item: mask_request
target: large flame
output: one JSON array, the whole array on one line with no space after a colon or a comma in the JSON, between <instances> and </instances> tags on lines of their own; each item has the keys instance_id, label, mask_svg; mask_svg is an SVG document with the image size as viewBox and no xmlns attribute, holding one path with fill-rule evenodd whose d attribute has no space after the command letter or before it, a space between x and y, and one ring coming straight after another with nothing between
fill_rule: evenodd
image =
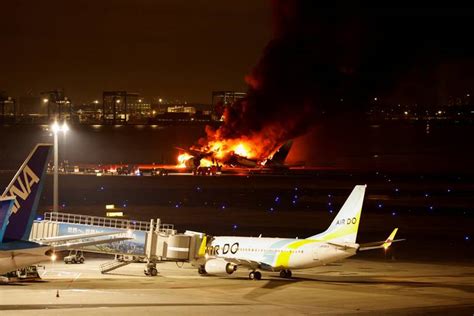
<instances>
[{"instance_id":1,"label":"large flame","mask_svg":"<svg viewBox=\"0 0 474 316\"><path fill-rule=\"evenodd\" d=\"M184 154L180 154L177 159L178 159L178 168L186 168L186 163L189 159L193 158L193 156L187 153L182 153Z\"/></svg>"},{"instance_id":2,"label":"large flame","mask_svg":"<svg viewBox=\"0 0 474 316\"><path fill-rule=\"evenodd\" d=\"M177 156L178 163L177 167L180 168L188 168L192 166L193 167L194 166L194 162L190 164L189 163L190 159L194 159L195 157L187 153L183 153ZM203 167L210 167L214 165L212 161L208 159L204 158L203 157L200 161L200 166Z\"/></svg>"}]
</instances>

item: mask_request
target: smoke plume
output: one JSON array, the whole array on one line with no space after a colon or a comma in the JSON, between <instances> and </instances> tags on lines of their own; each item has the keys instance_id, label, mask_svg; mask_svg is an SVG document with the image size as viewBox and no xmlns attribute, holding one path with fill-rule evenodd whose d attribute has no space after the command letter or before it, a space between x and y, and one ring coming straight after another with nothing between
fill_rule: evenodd
<instances>
[{"instance_id":1,"label":"smoke plume","mask_svg":"<svg viewBox=\"0 0 474 316\"><path fill-rule=\"evenodd\" d=\"M333 113L363 113L366 106L378 96L389 96L391 91L411 73L417 73L420 78L432 77L437 65L447 58L456 57L462 52L473 51L473 44L466 48L459 34L448 33L447 29L456 27L472 29L467 20L461 20L456 17L456 12L439 10L396 8L388 10L372 8L362 8L356 4L321 8L315 6L315 1L301 0L274 0L273 5L273 38L266 47L261 58L250 74L245 78L249 88L247 96L224 109L225 123L217 130L207 127L207 144L215 142L233 143L243 140L249 143L258 158L266 158L281 144L287 140L304 134L320 117ZM425 97L436 88L434 83L416 90L420 97ZM450 25L439 23L448 14ZM449 49L441 48L442 42L448 45Z\"/></svg>"}]
</instances>

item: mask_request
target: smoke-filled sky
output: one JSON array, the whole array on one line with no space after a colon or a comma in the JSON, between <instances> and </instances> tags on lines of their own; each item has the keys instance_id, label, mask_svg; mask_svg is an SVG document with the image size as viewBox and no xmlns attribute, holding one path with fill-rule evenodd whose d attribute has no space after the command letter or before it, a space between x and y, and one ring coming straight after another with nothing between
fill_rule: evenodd
<instances>
[{"instance_id":1,"label":"smoke-filled sky","mask_svg":"<svg viewBox=\"0 0 474 316\"><path fill-rule=\"evenodd\" d=\"M212 90L246 90L244 77L252 68L271 35L271 10L269 1L240 0L236 1L140 0L76 0L72 1L52 0L33 1L29 0L0 1L0 38L0 90L15 96L59 88L63 88L72 99L81 102L89 102L100 97L103 90L125 90L141 93L149 97L163 97L198 102L210 103Z\"/></svg>"},{"instance_id":2,"label":"smoke-filled sky","mask_svg":"<svg viewBox=\"0 0 474 316\"><path fill-rule=\"evenodd\" d=\"M242 138L251 139L250 143L259 148L260 155L265 157L283 142L305 134L323 112L332 114L351 113L362 113L372 101L406 103L434 107L446 101L449 95L466 96L474 86L474 44L469 39L473 26L472 19L474 11L457 9L365 8L353 4L328 8L316 7L314 1L274 0L273 5L273 35L255 66L246 78L249 88L247 97L237 102L225 112L225 123L216 131L208 129L208 137L211 141Z\"/></svg>"}]
</instances>

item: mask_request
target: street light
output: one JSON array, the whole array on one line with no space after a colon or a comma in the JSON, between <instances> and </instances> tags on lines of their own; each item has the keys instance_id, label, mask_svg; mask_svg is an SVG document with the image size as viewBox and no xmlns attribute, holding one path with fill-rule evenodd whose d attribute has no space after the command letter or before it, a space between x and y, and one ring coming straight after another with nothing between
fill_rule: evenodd
<instances>
[{"instance_id":1,"label":"street light","mask_svg":"<svg viewBox=\"0 0 474 316\"><path fill-rule=\"evenodd\" d=\"M61 132L66 133L69 129L68 125L65 122L61 125L60 126L56 120L51 127L54 137L54 167L53 190L53 212L58 212L58 198L59 200L58 193L58 133Z\"/></svg>"}]
</instances>

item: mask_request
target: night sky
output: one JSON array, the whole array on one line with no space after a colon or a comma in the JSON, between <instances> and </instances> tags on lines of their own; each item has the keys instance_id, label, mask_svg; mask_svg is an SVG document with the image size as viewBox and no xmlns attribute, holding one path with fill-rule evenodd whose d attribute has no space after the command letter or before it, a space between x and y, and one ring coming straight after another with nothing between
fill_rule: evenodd
<instances>
[{"instance_id":1,"label":"night sky","mask_svg":"<svg viewBox=\"0 0 474 316\"><path fill-rule=\"evenodd\" d=\"M290 84L291 93L310 99L313 106L341 107L337 100L346 100L342 107L360 107L375 96L391 102L420 103L438 105L452 96L466 95L474 90L474 45L472 41L474 10L465 8L364 8L356 4L336 4L331 8L316 7L314 1L156 1L148 0L128 1L122 0L86 1L24 1L3 1L1 5L0 38L2 45L0 56L0 89L13 96L36 95L41 91L62 87L75 102L89 102L100 97L102 90L122 89L141 93L146 97L159 97L209 103L212 90L247 90L247 83L265 82L264 93L275 95ZM267 79L279 77L280 83ZM302 96L300 90L311 91Z\"/></svg>"},{"instance_id":2,"label":"night sky","mask_svg":"<svg viewBox=\"0 0 474 316\"><path fill-rule=\"evenodd\" d=\"M1 1L0 40L2 48L0 54L0 89L14 96L31 94L36 95L41 91L62 88L75 102L87 102L100 98L103 90L125 90L142 93L145 97L160 97L198 102L210 103L211 90L246 90L244 77L254 65L271 35L271 10L269 1L217 1L155 0L53 1Z\"/></svg>"}]
</instances>

